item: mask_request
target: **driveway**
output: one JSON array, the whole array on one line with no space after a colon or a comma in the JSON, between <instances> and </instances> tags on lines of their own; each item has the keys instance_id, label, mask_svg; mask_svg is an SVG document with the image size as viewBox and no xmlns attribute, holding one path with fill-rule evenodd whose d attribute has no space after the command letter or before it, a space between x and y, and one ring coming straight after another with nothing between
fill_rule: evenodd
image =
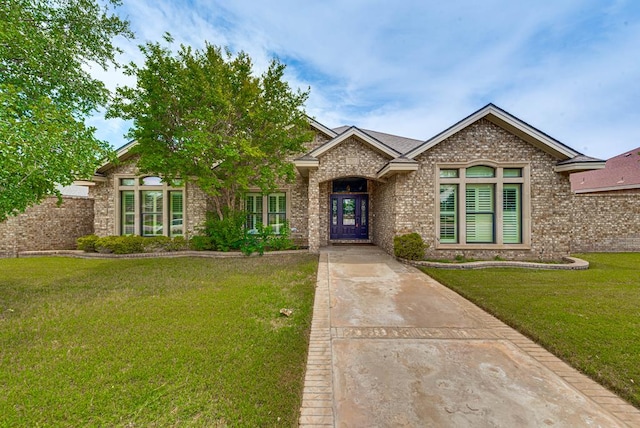
<instances>
[{"instance_id":1,"label":"driveway","mask_svg":"<svg viewBox=\"0 0 640 428\"><path fill-rule=\"evenodd\" d=\"M537 345L458 295L414 268L400 263L375 246L334 246L321 251L312 329L300 422L300 426L371 427L544 427L611 427L640 426L640 412L613 394L576 371Z\"/></svg>"}]
</instances>

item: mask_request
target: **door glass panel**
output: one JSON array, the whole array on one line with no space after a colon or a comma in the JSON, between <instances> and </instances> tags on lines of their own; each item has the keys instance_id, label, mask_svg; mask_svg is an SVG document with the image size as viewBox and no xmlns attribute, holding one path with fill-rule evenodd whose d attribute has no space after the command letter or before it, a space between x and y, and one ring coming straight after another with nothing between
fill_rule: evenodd
<instances>
[{"instance_id":1,"label":"door glass panel","mask_svg":"<svg viewBox=\"0 0 640 428\"><path fill-rule=\"evenodd\" d=\"M350 198L343 199L342 215L343 225L346 226L354 226L356 222L355 221L355 213L356 209L355 200L356 199Z\"/></svg>"},{"instance_id":2,"label":"door glass panel","mask_svg":"<svg viewBox=\"0 0 640 428\"><path fill-rule=\"evenodd\" d=\"M362 198L361 201L361 224L362 226L366 226L367 224L367 200L364 198Z\"/></svg>"},{"instance_id":3,"label":"door glass panel","mask_svg":"<svg viewBox=\"0 0 640 428\"><path fill-rule=\"evenodd\" d=\"M337 226L338 222L338 213L337 206L338 208L337 201L338 203L337 199L332 199L332 224L333 226Z\"/></svg>"}]
</instances>

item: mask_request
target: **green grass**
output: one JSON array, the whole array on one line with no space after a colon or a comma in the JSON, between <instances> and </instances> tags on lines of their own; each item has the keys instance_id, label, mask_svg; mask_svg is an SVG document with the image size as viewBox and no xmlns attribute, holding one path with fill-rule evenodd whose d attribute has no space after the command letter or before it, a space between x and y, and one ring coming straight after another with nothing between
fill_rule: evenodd
<instances>
[{"instance_id":1,"label":"green grass","mask_svg":"<svg viewBox=\"0 0 640 428\"><path fill-rule=\"evenodd\" d=\"M185 258L173 259L87 260L64 258L0 259L0 426L296 426L301 399L318 258L310 255L282 255L262 258L216 259ZM295 310L289 319L280 315L279 310L285 307Z\"/></svg>"},{"instance_id":2,"label":"green grass","mask_svg":"<svg viewBox=\"0 0 640 428\"><path fill-rule=\"evenodd\" d=\"M575 255L590 262L590 269L582 271L539 271L522 269L442 270L427 268L422 269L428 274L528 336L587 375L621 395L635 406L640 408L640 254L636 253L609 254L581 254Z\"/></svg>"}]
</instances>

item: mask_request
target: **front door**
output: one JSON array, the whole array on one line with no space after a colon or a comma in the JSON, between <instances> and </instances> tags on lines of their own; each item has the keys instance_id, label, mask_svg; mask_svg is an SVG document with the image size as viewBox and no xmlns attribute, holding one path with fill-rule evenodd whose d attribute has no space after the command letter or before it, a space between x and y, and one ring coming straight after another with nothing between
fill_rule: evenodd
<instances>
[{"instance_id":1,"label":"front door","mask_svg":"<svg viewBox=\"0 0 640 428\"><path fill-rule=\"evenodd\" d=\"M330 239L368 239L368 195L364 194L335 194L331 196L330 207Z\"/></svg>"}]
</instances>

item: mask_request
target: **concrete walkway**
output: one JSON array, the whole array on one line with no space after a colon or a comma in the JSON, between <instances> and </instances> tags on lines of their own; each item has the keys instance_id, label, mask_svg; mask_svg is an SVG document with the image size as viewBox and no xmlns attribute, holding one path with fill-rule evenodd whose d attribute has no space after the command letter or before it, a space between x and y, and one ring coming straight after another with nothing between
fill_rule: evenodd
<instances>
[{"instance_id":1,"label":"concrete walkway","mask_svg":"<svg viewBox=\"0 0 640 428\"><path fill-rule=\"evenodd\" d=\"M323 249L321 253L300 425L304 427L611 427L640 426L640 411L581 374L528 339L414 268L401 264L375 246L347 247L338 246Z\"/></svg>"}]
</instances>

